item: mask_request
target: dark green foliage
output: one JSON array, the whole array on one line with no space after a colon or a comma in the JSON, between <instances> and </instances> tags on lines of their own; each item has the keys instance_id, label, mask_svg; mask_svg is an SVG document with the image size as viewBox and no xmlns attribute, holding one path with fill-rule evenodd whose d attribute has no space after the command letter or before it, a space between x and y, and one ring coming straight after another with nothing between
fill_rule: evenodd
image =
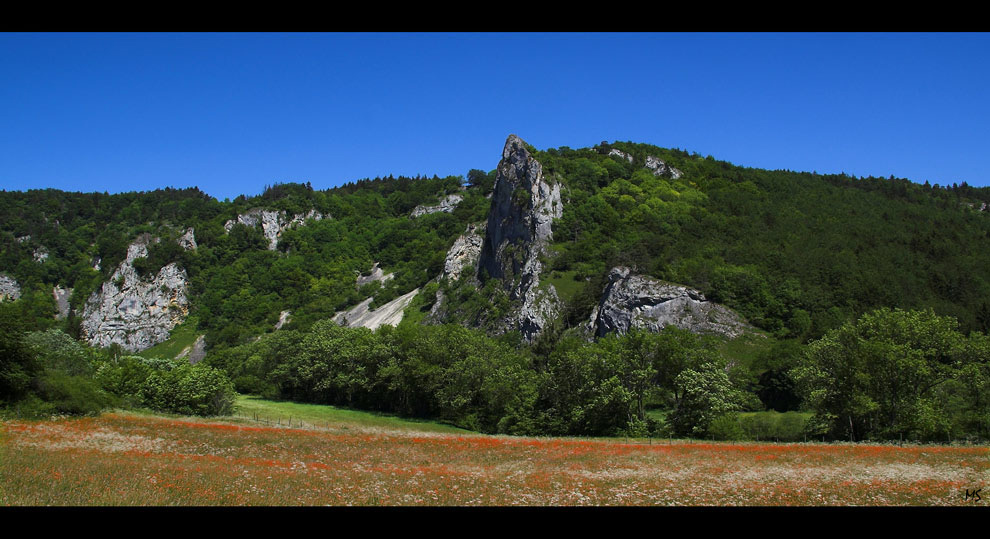
<instances>
[{"instance_id":1,"label":"dark green foliage","mask_svg":"<svg viewBox=\"0 0 990 539\"><path fill-rule=\"evenodd\" d=\"M165 362L151 369L141 386L141 397L145 405L156 410L189 415L211 416L218 415L229 415L233 410L233 405L236 395L233 385L223 372L203 364L191 365L181 359L169 362Z\"/></svg>"},{"instance_id":2,"label":"dark green foliage","mask_svg":"<svg viewBox=\"0 0 990 539\"><path fill-rule=\"evenodd\" d=\"M954 399L960 395L975 396L965 388L981 387L990 357L990 351L982 334L974 333L968 339L959 333L955 319L935 315L932 311L910 311L879 309L830 332L809 346L800 365L793 374L809 406L815 413L813 423L819 430L832 436L854 440L869 439L942 439L950 437L954 428L953 419L964 421L975 419L977 432L985 429L983 400Z\"/></svg>"},{"instance_id":3,"label":"dark green foliage","mask_svg":"<svg viewBox=\"0 0 990 539\"><path fill-rule=\"evenodd\" d=\"M990 217L969 207L990 199L987 188L932 189L900 179L865 178L750 169L676 150L631 143L616 143L583 150L553 149L537 153L546 173L562 181L567 202L553 233L561 254L553 269L571 269L596 278L620 263L660 278L697 287L714 300L730 305L758 326L784 338L814 339L854 317L881 306L934 309L938 314L956 316L963 330L988 330L990 311L982 305L990 287ZM642 166L647 155L656 156L684 172L679 180L655 176ZM606 153L614 147L635 156L634 164Z\"/></svg>"},{"instance_id":4,"label":"dark green foliage","mask_svg":"<svg viewBox=\"0 0 990 539\"><path fill-rule=\"evenodd\" d=\"M31 382L42 368L37 359L28 349L23 342L24 325L15 304L8 302L0 302L0 405L18 401L24 398L29 394Z\"/></svg>"}]
</instances>

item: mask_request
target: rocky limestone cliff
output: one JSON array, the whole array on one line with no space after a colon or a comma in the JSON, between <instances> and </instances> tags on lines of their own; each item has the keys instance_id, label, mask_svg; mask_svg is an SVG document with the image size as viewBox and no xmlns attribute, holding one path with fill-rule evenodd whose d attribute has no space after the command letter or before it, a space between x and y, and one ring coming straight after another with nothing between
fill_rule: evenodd
<instances>
[{"instance_id":1,"label":"rocky limestone cliff","mask_svg":"<svg viewBox=\"0 0 990 539\"><path fill-rule=\"evenodd\" d=\"M63 319L67 317L70 311L69 299L72 293L73 289L64 289L59 286L54 286L52 293L53 297L56 303L57 311L56 316L55 314L56 319Z\"/></svg>"},{"instance_id":2,"label":"rocky limestone cliff","mask_svg":"<svg viewBox=\"0 0 990 539\"><path fill-rule=\"evenodd\" d=\"M383 270L379 266L378 262L375 262L369 276L359 275L356 279L356 286L359 288L374 281L378 281L383 284L394 277L394 273L385 274Z\"/></svg>"},{"instance_id":3,"label":"rocky limestone cliff","mask_svg":"<svg viewBox=\"0 0 990 539\"><path fill-rule=\"evenodd\" d=\"M415 207L411 213L411 217L418 217L423 215L441 212L449 213L452 212L463 199L463 195L457 194L451 194L441 200L439 204L433 205L420 205Z\"/></svg>"},{"instance_id":4,"label":"rocky limestone cliff","mask_svg":"<svg viewBox=\"0 0 990 539\"><path fill-rule=\"evenodd\" d=\"M197 244L195 239L194 230L191 226L185 232L178 240L179 245L186 250L193 250L197 249Z\"/></svg>"},{"instance_id":5,"label":"rocky limestone cliff","mask_svg":"<svg viewBox=\"0 0 990 539\"><path fill-rule=\"evenodd\" d=\"M16 300L20 298L21 294L21 289L17 281L6 274L0 272L0 301L11 300Z\"/></svg>"},{"instance_id":6,"label":"rocky limestone cliff","mask_svg":"<svg viewBox=\"0 0 990 539\"><path fill-rule=\"evenodd\" d=\"M148 255L147 245L153 241L149 235L145 234L129 245L126 258L116 269L109 280L103 284L100 290L92 294L84 307L81 326L84 336L91 345L102 347L117 343L126 350L133 352L142 350L166 340L174 326L181 322L187 313L187 274L174 263L165 265L151 279L141 279L133 265L135 259Z\"/></svg>"},{"instance_id":7,"label":"rocky limestone cliff","mask_svg":"<svg viewBox=\"0 0 990 539\"><path fill-rule=\"evenodd\" d=\"M563 214L559 183L544 180L542 165L531 156L524 141L515 135L509 135L498 167L485 235L478 264L479 277L501 279L511 299L521 301L520 307L508 316L503 325L506 331L518 329L526 341L530 341L543 330L559 309L560 301L553 286L540 287L541 256L547 256L547 247L552 237L552 221Z\"/></svg>"},{"instance_id":8,"label":"rocky limestone cliff","mask_svg":"<svg viewBox=\"0 0 990 539\"><path fill-rule=\"evenodd\" d=\"M465 274L469 280L468 286L478 286L476 269L484 240L485 223L468 225L464 234L458 237L448 251L444 263L444 269L437 278L437 282L448 281L457 281ZM444 322L448 315L445 311L446 299L442 290L438 290L428 318L429 322ZM470 274L464 273L469 269L473 270Z\"/></svg>"},{"instance_id":9,"label":"rocky limestone cliff","mask_svg":"<svg viewBox=\"0 0 990 539\"><path fill-rule=\"evenodd\" d=\"M291 311L287 310L280 311L279 319L276 323L274 327L276 331L280 330L281 328L291 320Z\"/></svg>"},{"instance_id":10,"label":"rocky limestone cliff","mask_svg":"<svg viewBox=\"0 0 990 539\"><path fill-rule=\"evenodd\" d=\"M728 308L707 300L701 292L687 287L633 274L626 266L611 269L601 301L593 311L587 327L598 338L614 331L624 335L631 329L644 329L656 332L669 325L699 333L714 333L733 338L752 329L741 317Z\"/></svg>"},{"instance_id":11,"label":"rocky limestone cliff","mask_svg":"<svg viewBox=\"0 0 990 539\"><path fill-rule=\"evenodd\" d=\"M272 211L254 208L245 213L238 215L236 219L225 221L224 230L229 233L235 224L241 224L251 227L261 224L264 235L269 242L268 250L276 250L279 239L283 231L291 227L304 224L307 219L322 220L325 216L313 208L305 214L296 214L290 221L285 211Z\"/></svg>"},{"instance_id":12,"label":"rocky limestone cliff","mask_svg":"<svg viewBox=\"0 0 990 539\"><path fill-rule=\"evenodd\" d=\"M199 335L195 341L190 345L184 348L176 357L176 359L180 359L187 358L190 364L196 364L204 358L206 354L205 335Z\"/></svg>"},{"instance_id":13,"label":"rocky limestone cliff","mask_svg":"<svg viewBox=\"0 0 990 539\"><path fill-rule=\"evenodd\" d=\"M44 263L49 257L49 253L48 249L44 246L40 246L33 251L33 257L34 261L40 263Z\"/></svg>"},{"instance_id":14,"label":"rocky limestone cliff","mask_svg":"<svg viewBox=\"0 0 990 539\"><path fill-rule=\"evenodd\" d=\"M608 154L608 156L617 156L625 160L630 163L633 163L634 160L633 156L622 151L617 149L611 149Z\"/></svg>"},{"instance_id":15,"label":"rocky limestone cliff","mask_svg":"<svg viewBox=\"0 0 990 539\"><path fill-rule=\"evenodd\" d=\"M656 157L652 156L647 156L645 163L645 167L653 172L654 176L666 176L676 180L680 178L683 174L680 170L668 165L663 161Z\"/></svg>"},{"instance_id":16,"label":"rocky limestone cliff","mask_svg":"<svg viewBox=\"0 0 990 539\"><path fill-rule=\"evenodd\" d=\"M464 234L458 237L446 255L443 271L439 278L453 280L459 279L463 271L469 267L477 267L484 239L480 233L484 233L485 225L468 225Z\"/></svg>"},{"instance_id":17,"label":"rocky limestone cliff","mask_svg":"<svg viewBox=\"0 0 990 539\"><path fill-rule=\"evenodd\" d=\"M332 320L340 325L348 327L364 327L374 330L383 325L389 325L394 326L399 324L403 318L404 310L420 290L418 288L385 304L374 310L370 310L369 306L374 298L368 298L349 310L336 313Z\"/></svg>"}]
</instances>

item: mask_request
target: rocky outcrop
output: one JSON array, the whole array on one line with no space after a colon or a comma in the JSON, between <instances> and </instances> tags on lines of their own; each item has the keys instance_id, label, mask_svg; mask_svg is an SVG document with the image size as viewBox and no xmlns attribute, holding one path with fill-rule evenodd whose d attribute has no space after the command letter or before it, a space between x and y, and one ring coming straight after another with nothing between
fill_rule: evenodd
<instances>
[{"instance_id":1,"label":"rocky outcrop","mask_svg":"<svg viewBox=\"0 0 990 539\"><path fill-rule=\"evenodd\" d=\"M279 320L276 323L274 327L276 331L281 329L284 325L290 321L291 317L291 312L288 310L284 310L280 312Z\"/></svg>"},{"instance_id":2,"label":"rocky outcrop","mask_svg":"<svg viewBox=\"0 0 990 539\"><path fill-rule=\"evenodd\" d=\"M374 310L368 309L374 298L368 298L349 310L336 313L332 320L340 325L350 327L364 327L374 330L383 325L389 325L394 326L399 324L403 318L404 310L420 290L418 288L385 304Z\"/></svg>"},{"instance_id":3,"label":"rocky outcrop","mask_svg":"<svg viewBox=\"0 0 990 539\"><path fill-rule=\"evenodd\" d=\"M385 274L376 261L370 274L366 276L360 274L356 279L356 286L359 288L374 281L378 281L384 284L386 282L394 277L394 273Z\"/></svg>"},{"instance_id":4,"label":"rocky outcrop","mask_svg":"<svg viewBox=\"0 0 990 539\"><path fill-rule=\"evenodd\" d=\"M653 156L647 156L645 163L645 167L653 172L654 176L665 176L675 180L680 178L683 174L680 170L666 164L665 162L658 158Z\"/></svg>"},{"instance_id":5,"label":"rocky outcrop","mask_svg":"<svg viewBox=\"0 0 990 539\"><path fill-rule=\"evenodd\" d=\"M134 352L145 349L167 339L172 329L186 317L188 301L186 296L187 284L186 272L173 263L165 265L151 279L141 279L133 265L135 259L147 256L147 245L153 241L146 233L129 246L125 260L117 267L109 280L103 284L100 290L92 294L84 307L81 326L83 334L91 345L102 346L117 344L126 350Z\"/></svg>"},{"instance_id":6,"label":"rocky outcrop","mask_svg":"<svg viewBox=\"0 0 990 539\"><path fill-rule=\"evenodd\" d=\"M69 299L73 289L64 289L59 286L53 288L52 294L57 308L56 319L63 319L68 316L70 309Z\"/></svg>"},{"instance_id":7,"label":"rocky outcrop","mask_svg":"<svg viewBox=\"0 0 990 539\"><path fill-rule=\"evenodd\" d=\"M617 156L625 160L630 163L633 163L634 159L633 156L622 151L617 149L611 149L608 154L608 156Z\"/></svg>"},{"instance_id":8,"label":"rocky outcrop","mask_svg":"<svg viewBox=\"0 0 990 539\"><path fill-rule=\"evenodd\" d=\"M21 295L21 289L17 281L6 274L0 273L0 301L13 300L19 299Z\"/></svg>"},{"instance_id":9,"label":"rocky outcrop","mask_svg":"<svg viewBox=\"0 0 990 539\"><path fill-rule=\"evenodd\" d=\"M296 214L291 219L287 219L286 211L271 211L258 208L253 208L235 219L226 221L224 225L225 231L229 233L235 224L242 224L249 227L262 226L263 233L269 243L268 250L276 250L281 233L291 227L304 224L307 219L320 220L324 218L322 214L314 209L304 214Z\"/></svg>"},{"instance_id":10,"label":"rocky outcrop","mask_svg":"<svg viewBox=\"0 0 990 539\"><path fill-rule=\"evenodd\" d=\"M194 250L197 248L197 244L195 240L194 230L191 226L185 232L178 240L179 245L186 250Z\"/></svg>"},{"instance_id":11,"label":"rocky outcrop","mask_svg":"<svg viewBox=\"0 0 990 539\"><path fill-rule=\"evenodd\" d=\"M443 212L448 213L452 212L463 199L463 195L457 194L451 194L442 199L439 204L433 205L420 205L415 207L411 213L411 217L418 217L422 215Z\"/></svg>"},{"instance_id":12,"label":"rocky outcrop","mask_svg":"<svg viewBox=\"0 0 990 539\"><path fill-rule=\"evenodd\" d=\"M35 249L33 253L33 257L34 261L40 263L44 263L49 257L49 252L47 248L43 246L39 246L39 247Z\"/></svg>"},{"instance_id":13,"label":"rocky outcrop","mask_svg":"<svg viewBox=\"0 0 990 539\"><path fill-rule=\"evenodd\" d=\"M206 354L205 335L199 335L195 341L190 345L184 348L176 357L176 359L180 359L187 358L190 364L196 364L204 358Z\"/></svg>"},{"instance_id":14,"label":"rocky outcrop","mask_svg":"<svg viewBox=\"0 0 990 539\"><path fill-rule=\"evenodd\" d=\"M545 181L541 164L531 156L524 141L515 135L510 135L505 144L502 158L498 166L485 237L478 263L480 277L501 279L511 299L521 301L521 306L509 316L504 325L506 330L518 329L529 342L538 335L559 309L559 300L553 286L540 287L541 257L547 255L547 248L552 238L552 221L561 216L560 184Z\"/></svg>"},{"instance_id":15,"label":"rocky outcrop","mask_svg":"<svg viewBox=\"0 0 990 539\"><path fill-rule=\"evenodd\" d=\"M443 271L439 279L458 280L465 269L469 267L477 267L484 239L480 233L484 231L484 225L468 225L465 233L458 237L446 255Z\"/></svg>"},{"instance_id":16,"label":"rocky outcrop","mask_svg":"<svg viewBox=\"0 0 990 539\"><path fill-rule=\"evenodd\" d=\"M643 329L656 332L669 325L699 333L714 333L733 338L752 328L743 321L741 317L726 307L707 300L701 292L687 287L633 274L627 267L616 267L611 270L601 301L594 310L589 321L588 328L596 337L601 337L611 332L626 333L631 329Z\"/></svg>"}]
</instances>

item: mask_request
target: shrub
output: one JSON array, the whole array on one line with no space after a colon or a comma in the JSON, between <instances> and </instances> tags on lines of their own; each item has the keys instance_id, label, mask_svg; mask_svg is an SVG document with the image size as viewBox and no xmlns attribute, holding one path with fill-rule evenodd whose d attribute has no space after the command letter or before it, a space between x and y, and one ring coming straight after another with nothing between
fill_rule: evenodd
<instances>
[{"instance_id":1,"label":"shrub","mask_svg":"<svg viewBox=\"0 0 990 539\"><path fill-rule=\"evenodd\" d=\"M708 429L708 434L716 440L727 441L735 441L748 439L740 424L740 419L738 413L731 412L718 417L712 421Z\"/></svg>"}]
</instances>

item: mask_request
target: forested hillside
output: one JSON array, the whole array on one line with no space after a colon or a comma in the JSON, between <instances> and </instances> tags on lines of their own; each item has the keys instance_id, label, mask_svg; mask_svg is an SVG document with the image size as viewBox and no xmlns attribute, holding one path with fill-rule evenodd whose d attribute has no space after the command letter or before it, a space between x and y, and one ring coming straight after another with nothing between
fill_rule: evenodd
<instances>
[{"instance_id":1,"label":"forested hillside","mask_svg":"<svg viewBox=\"0 0 990 539\"><path fill-rule=\"evenodd\" d=\"M90 410L78 402L128 402L160 409L206 410L161 396L189 380L224 373L213 388L437 418L480 431L525 434L638 434L739 437L756 432L738 412L807 412L793 431L849 438L988 436L990 416L978 389L990 379L985 338L990 319L990 188L932 186L895 178L867 178L746 168L683 151L627 142L603 143L592 148L538 150L511 136L498 169L445 178L376 178L321 191L302 184L275 184L256 197L219 201L196 189L165 189L140 193L69 193L53 190L0 193L0 317L5 333L0 402L70 402L72 411ZM163 335L203 336L203 372L154 359L157 336L125 341L122 336L164 322ZM416 290L397 328L342 328L328 319L350 308L374 310ZM883 376L885 361L911 377L916 393L897 393ZM712 312L732 318L733 331L705 329ZM854 354L842 334L883 344ZM71 361L43 355L43 342L58 342ZM648 322L631 306L646 296L655 308ZM856 378L858 368L867 383L830 387L836 376ZM844 371L822 358L851 357ZM674 329L663 320L696 317ZM854 410L835 394L858 399Z\"/></svg>"}]
</instances>

